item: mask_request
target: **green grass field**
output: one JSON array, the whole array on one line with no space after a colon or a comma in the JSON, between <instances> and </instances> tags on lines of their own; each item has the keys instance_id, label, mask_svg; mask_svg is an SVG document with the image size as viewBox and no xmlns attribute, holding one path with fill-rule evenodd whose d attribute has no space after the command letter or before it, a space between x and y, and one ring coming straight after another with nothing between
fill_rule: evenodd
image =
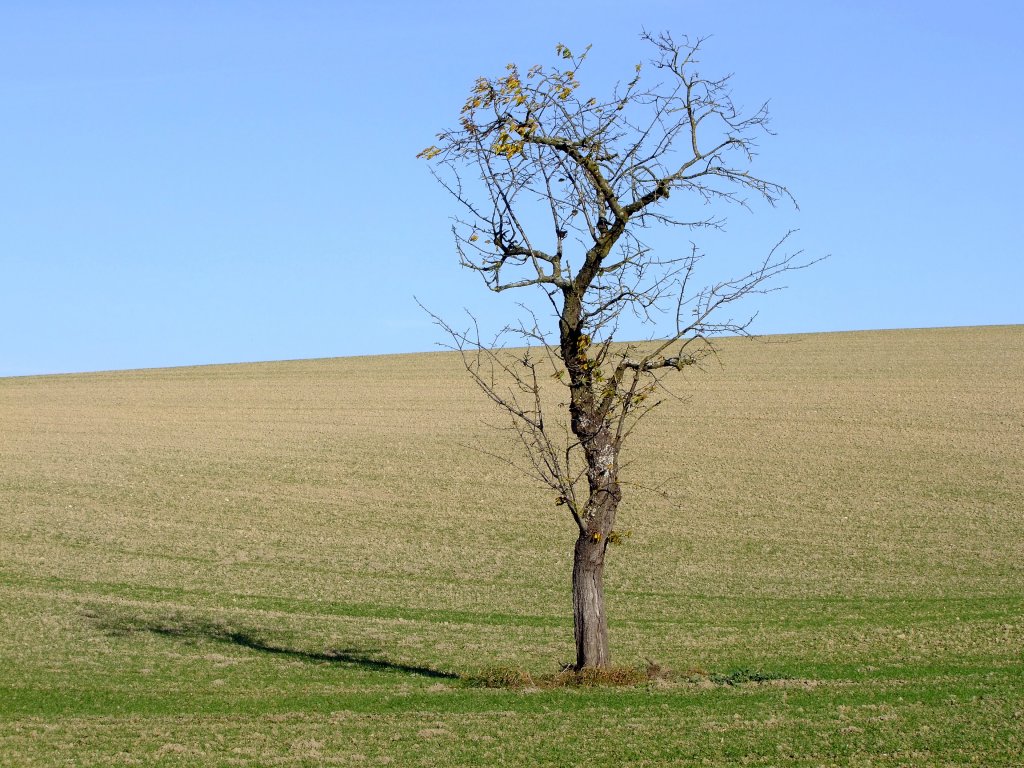
<instances>
[{"instance_id":1,"label":"green grass field","mask_svg":"<svg viewBox=\"0 0 1024 768\"><path fill-rule=\"evenodd\" d=\"M606 575L614 660L637 667L652 659L676 674L627 688L529 685L573 658L569 580L575 527L552 497L483 452L505 450L505 438L486 425L501 420L449 353L0 379L0 766L629 765L875 766L1024 765L1024 326L808 335L722 342L721 363L676 378L677 393L635 434L619 527L633 531L627 543L611 550ZM473 683L497 668L518 672L526 686L489 689ZM647 489L667 478L667 496Z\"/></svg>"}]
</instances>

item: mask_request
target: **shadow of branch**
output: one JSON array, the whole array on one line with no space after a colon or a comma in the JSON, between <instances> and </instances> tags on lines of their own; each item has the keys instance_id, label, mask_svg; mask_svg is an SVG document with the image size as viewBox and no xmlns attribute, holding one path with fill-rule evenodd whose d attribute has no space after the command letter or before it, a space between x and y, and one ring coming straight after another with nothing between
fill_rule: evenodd
<instances>
[{"instance_id":1,"label":"shadow of branch","mask_svg":"<svg viewBox=\"0 0 1024 768\"><path fill-rule=\"evenodd\" d=\"M376 671L412 674L431 678L455 680L460 679L459 675L425 666L406 664L389 660L376 652L355 648L329 648L321 652L308 651L272 643L261 638L255 633L219 622L179 615L151 617L88 610L83 613L110 634L119 635L142 632L172 637L204 639L231 644L259 652L321 663L344 664Z\"/></svg>"}]
</instances>

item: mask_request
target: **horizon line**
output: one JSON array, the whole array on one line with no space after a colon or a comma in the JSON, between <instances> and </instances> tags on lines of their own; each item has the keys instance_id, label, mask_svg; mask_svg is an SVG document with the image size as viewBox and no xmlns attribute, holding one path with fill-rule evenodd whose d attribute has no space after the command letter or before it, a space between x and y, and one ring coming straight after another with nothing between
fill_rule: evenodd
<instances>
[{"instance_id":1,"label":"horizon line","mask_svg":"<svg viewBox=\"0 0 1024 768\"><path fill-rule=\"evenodd\" d=\"M458 350L443 348L435 349L345 355L333 355L304 358L278 358L255 360L243 360L146 366L130 368L107 368L20 374L0 374L0 382L13 379L142 372L151 371L166 371L180 369L289 363L384 357L390 357L453 352ZM716 339L744 338L763 339L779 337L858 333L995 328L1009 328L1024 326L1022 322L968 325L913 326L786 332L743 335L720 336ZM653 338L641 340L623 340L617 343L646 343L660 340ZM515 350L521 347L508 347Z\"/></svg>"}]
</instances>

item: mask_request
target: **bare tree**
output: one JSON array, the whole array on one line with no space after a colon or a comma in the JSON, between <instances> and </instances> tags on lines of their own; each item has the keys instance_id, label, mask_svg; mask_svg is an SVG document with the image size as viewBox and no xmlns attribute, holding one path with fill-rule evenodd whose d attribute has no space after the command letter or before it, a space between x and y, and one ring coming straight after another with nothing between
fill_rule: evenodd
<instances>
[{"instance_id":1,"label":"bare tree","mask_svg":"<svg viewBox=\"0 0 1024 768\"><path fill-rule=\"evenodd\" d=\"M772 290L768 281L803 265L782 250L786 237L743 275L698 287L693 285L702 254L692 244L682 252L658 256L641 237L651 227L720 228L719 202L747 205L749 196L769 202L795 201L784 187L750 173L757 136L769 132L766 104L746 115L731 100L728 77L709 79L696 70L702 41L644 33L642 38L653 47L654 84L646 86L642 65L603 98L584 93L579 77L590 48L578 54L558 44L559 64L522 71L512 63L500 77L478 79L462 108L459 128L438 134L437 143L419 154L461 207L452 229L462 265L479 273L490 291L536 291L553 315L549 328L529 309L502 333L512 333L527 351L507 351L501 338L485 345L476 327L460 332L435 315L463 355L466 368L487 395L507 413L528 458L528 470L551 489L577 527L572 580L577 669L607 666L610 662L602 574L608 545L616 540L616 514L623 496L620 478L622 447L639 419L657 405L664 378L713 352L713 336L747 334L752 318L735 320L723 315L724 308L750 295ZM621 319L629 311L668 338L644 343L612 343ZM568 390L566 419L543 395L552 376ZM675 320L668 331L656 321L666 313Z\"/></svg>"}]
</instances>

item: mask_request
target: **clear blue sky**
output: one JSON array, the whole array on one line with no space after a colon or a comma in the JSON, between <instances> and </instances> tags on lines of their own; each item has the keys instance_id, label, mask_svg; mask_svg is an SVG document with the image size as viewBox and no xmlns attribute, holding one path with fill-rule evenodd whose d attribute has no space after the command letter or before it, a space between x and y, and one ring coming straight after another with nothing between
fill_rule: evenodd
<instances>
[{"instance_id":1,"label":"clear blue sky","mask_svg":"<svg viewBox=\"0 0 1024 768\"><path fill-rule=\"evenodd\" d=\"M723 263L758 256L786 229L800 227L796 242L810 255L833 254L827 262L788 280L789 290L765 298L755 330L767 333L1024 322L1022 243L1024 239L1024 105L1023 4L1016 2L748 2L669 0L628 4L599 2L425 3L109 1L0 1L0 376L428 350L441 338L412 297L445 314L468 307L493 324L505 308L455 262L447 219L456 209L414 155L455 120L474 77L501 73L506 62L550 63L555 43L594 46L589 70L580 77L595 90L629 74L646 53L637 36L642 28L708 36L705 72L733 72L738 102L770 100L777 137L763 142L759 171L792 189L802 209L735 211L726 235L703 243Z\"/></svg>"}]
</instances>

